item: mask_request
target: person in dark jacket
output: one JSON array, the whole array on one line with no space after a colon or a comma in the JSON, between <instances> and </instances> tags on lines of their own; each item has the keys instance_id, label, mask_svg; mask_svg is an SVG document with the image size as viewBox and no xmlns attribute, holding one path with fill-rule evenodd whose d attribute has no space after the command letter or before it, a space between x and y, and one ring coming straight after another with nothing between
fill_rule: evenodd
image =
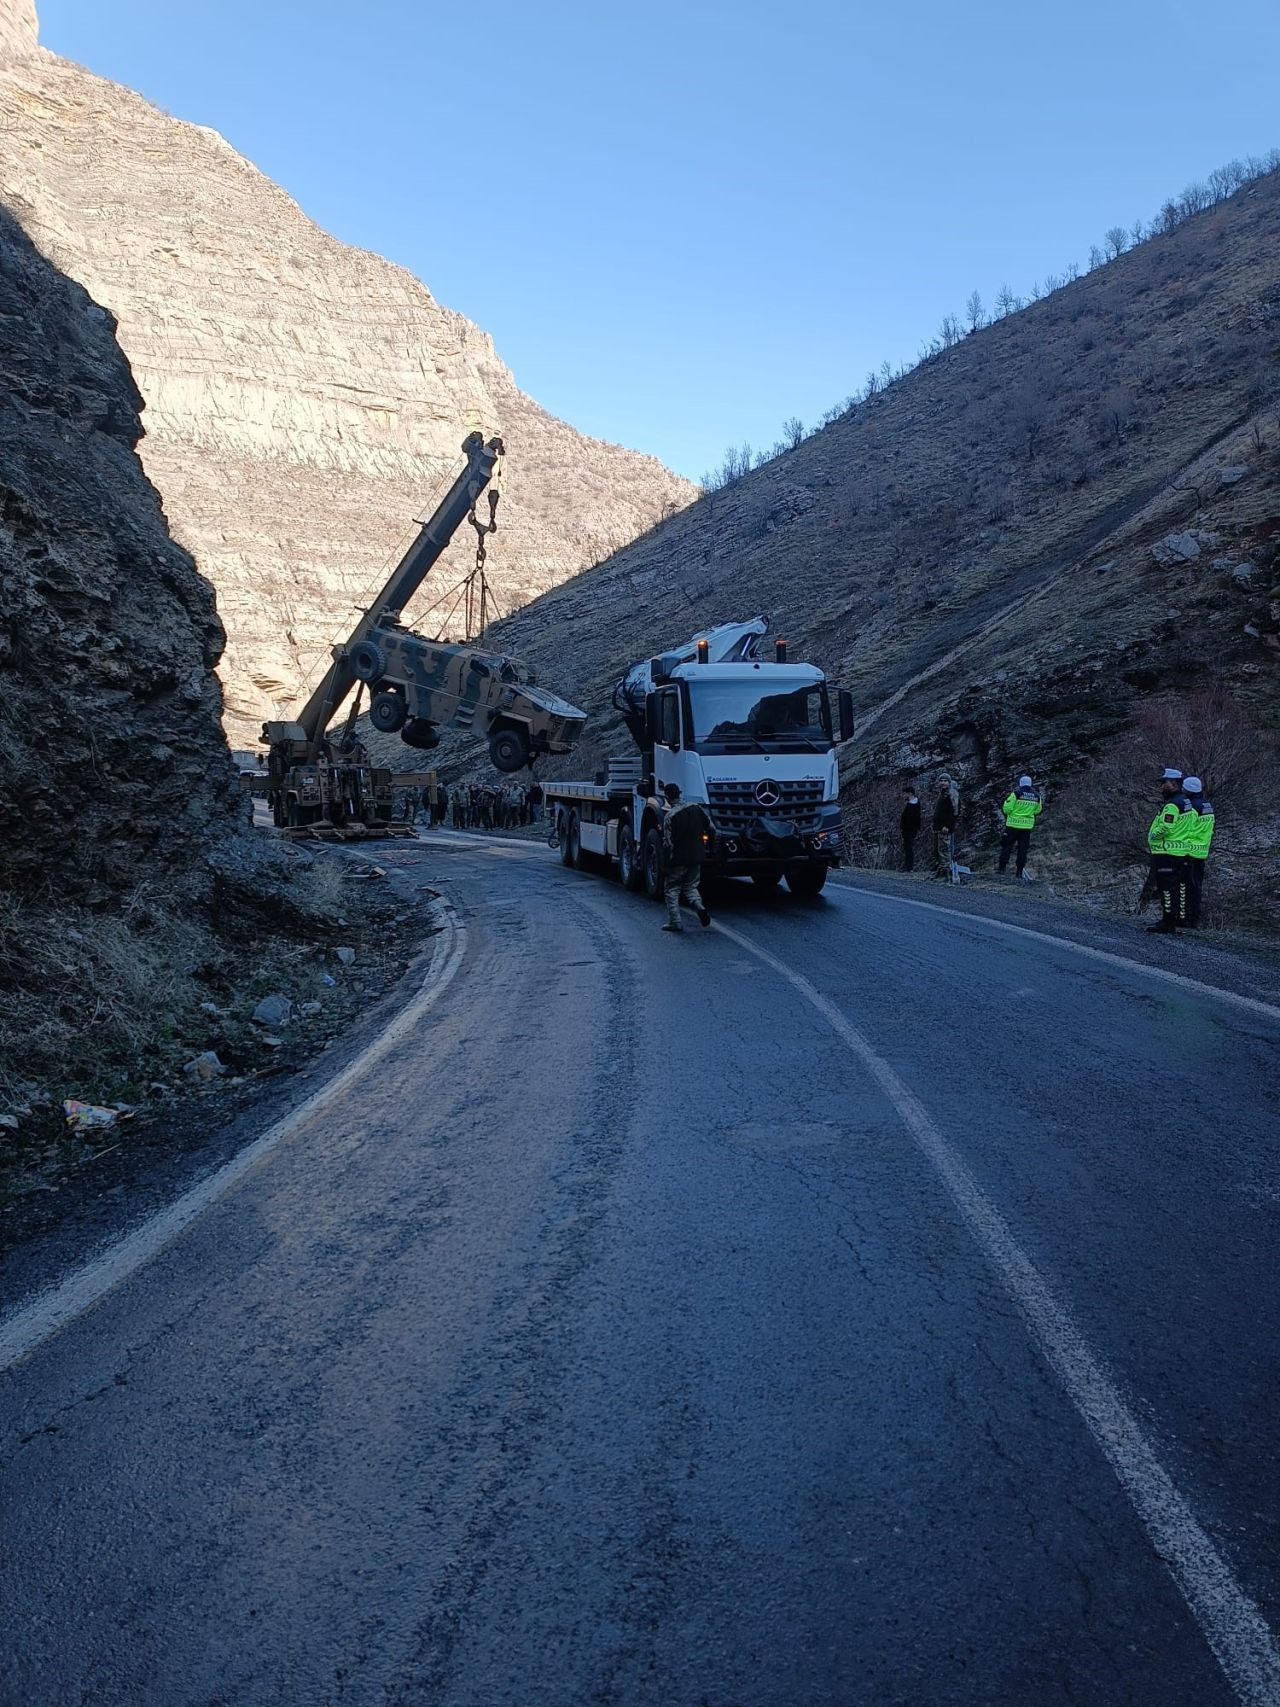
<instances>
[{"instance_id":1,"label":"person in dark jacket","mask_svg":"<svg viewBox=\"0 0 1280 1707\"><path fill-rule=\"evenodd\" d=\"M695 802L682 803L679 786L668 782L664 788L667 810L663 831L663 847L665 866L665 897L669 919L662 930L674 933L682 933L679 908L682 899L693 908L702 926L709 926L711 920L699 890L699 876L715 829L703 806Z\"/></svg>"},{"instance_id":2,"label":"person in dark jacket","mask_svg":"<svg viewBox=\"0 0 1280 1707\"><path fill-rule=\"evenodd\" d=\"M935 876L951 877L954 866L955 843L954 839L958 813L959 795L958 790L949 775L944 775L939 779L937 796L932 818Z\"/></svg>"},{"instance_id":3,"label":"person in dark jacket","mask_svg":"<svg viewBox=\"0 0 1280 1707\"><path fill-rule=\"evenodd\" d=\"M914 788L908 787L905 791L905 801L900 820L900 827L902 842L902 869L908 873L914 870L914 843L922 824L922 809L918 795Z\"/></svg>"}]
</instances>

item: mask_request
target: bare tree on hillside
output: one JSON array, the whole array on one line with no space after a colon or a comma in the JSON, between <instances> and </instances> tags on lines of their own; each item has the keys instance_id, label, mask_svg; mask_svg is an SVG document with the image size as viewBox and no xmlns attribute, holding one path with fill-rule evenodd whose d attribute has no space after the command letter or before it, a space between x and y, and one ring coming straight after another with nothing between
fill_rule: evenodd
<instances>
[{"instance_id":1,"label":"bare tree on hillside","mask_svg":"<svg viewBox=\"0 0 1280 1707\"><path fill-rule=\"evenodd\" d=\"M1001 285L1001 287L995 298L995 308L999 317L1003 317L1012 312L1016 305L1017 300L1007 283Z\"/></svg>"},{"instance_id":2,"label":"bare tree on hillside","mask_svg":"<svg viewBox=\"0 0 1280 1707\"><path fill-rule=\"evenodd\" d=\"M953 314L948 314L943 319L940 326L938 335L943 349L948 349L959 343L963 336L963 330L957 317Z\"/></svg>"},{"instance_id":3,"label":"bare tree on hillside","mask_svg":"<svg viewBox=\"0 0 1280 1707\"><path fill-rule=\"evenodd\" d=\"M984 305L979 291L975 288L968 298L965 305L965 317L970 333L975 332L986 324L986 315Z\"/></svg>"},{"instance_id":4,"label":"bare tree on hillside","mask_svg":"<svg viewBox=\"0 0 1280 1707\"><path fill-rule=\"evenodd\" d=\"M1115 386L1108 391L1100 406L1097 418L1099 437L1104 444L1109 442L1117 447L1122 443L1125 429L1133 415L1133 397L1123 386Z\"/></svg>"},{"instance_id":5,"label":"bare tree on hillside","mask_svg":"<svg viewBox=\"0 0 1280 1707\"><path fill-rule=\"evenodd\" d=\"M1016 390L1010 398L1009 418L1016 441L1025 451L1028 461L1033 460L1041 448L1047 423L1047 410L1044 398L1044 386L1034 380L1029 380Z\"/></svg>"},{"instance_id":6,"label":"bare tree on hillside","mask_svg":"<svg viewBox=\"0 0 1280 1707\"><path fill-rule=\"evenodd\" d=\"M1140 217L1134 223L1129 232L1132 245L1136 245L1145 241L1149 233Z\"/></svg>"},{"instance_id":7,"label":"bare tree on hillside","mask_svg":"<svg viewBox=\"0 0 1280 1707\"><path fill-rule=\"evenodd\" d=\"M802 421L798 416L793 416L784 422L783 430L784 440L787 447L793 449L797 447L803 440L805 436L805 429Z\"/></svg>"},{"instance_id":8,"label":"bare tree on hillside","mask_svg":"<svg viewBox=\"0 0 1280 1707\"><path fill-rule=\"evenodd\" d=\"M1128 233L1122 226L1116 225L1107 230L1104 236L1107 258L1112 259L1118 258L1125 250L1128 245Z\"/></svg>"},{"instance_id":9,"label":"bare tree on hillside","mask_svg":"<svg viewBox=\"0 0 1280 1707\"><path fill-rule=\"evenodd\" d=\"M1090 271L1096 270L1104 264L1105 256L1096 244L1091 246L1089 253L1088 266Z\"/></svg>"}]
</instances>

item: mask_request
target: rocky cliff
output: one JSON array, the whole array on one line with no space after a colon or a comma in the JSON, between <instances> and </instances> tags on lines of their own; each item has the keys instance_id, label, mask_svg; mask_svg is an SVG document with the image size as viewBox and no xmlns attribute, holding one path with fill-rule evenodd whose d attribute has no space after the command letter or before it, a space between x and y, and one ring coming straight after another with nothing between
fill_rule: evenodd
<instances>
[{"instance_id":1,"label":"rocky cliff","mask_svg":"<svg viewBox=\"0 0 1280 1707\"><path fill-rule=\"evenodd\" d=\"M221 695L214 669L224 644L212 593L188 554L170 539L158 499L134 453L141 434L141 400L115 339L113 318L80 287L56 274L9 215L0 211L0 878L10 895L106 903L154 873L190 873L188 895L198 904L206 849L242 824L245 810L220 724Z\"/></svg>"},{"instance_id":2,"label":"rocky cliff","mask_svg":"<svg viewBox=\"0 0 1280 1707\"><path fill-rule=\"evenodd\" d=\"M0 61L15 60L35 53L38 45L38 28L34 0L6 0L0 7Z\"/></svg>"},{"instance_id":3,"label":"rocky cliff","mask_svg":"<svg viewBox=\"0 0 1280 1707\"><path fill-rule=\"evenodd\" d=\"M1156 746L1172 761L1209 769L1195 696L1225 696L1240 739L1280 788L1274 752L1280 688L1280 178L1276 172L1026 309L965 338L774 461L696 503L599 567L537 601L501 627L496 638L593 713L590 732L599 747L615 738L608 691L628 662L717 622L765 611L798 655L812 656L856 692L860 733L846 759L854 836L865 833L867 804L888 788L887 822L897 819L893 783L950 768L963 779L971 846L991 841L995 801L1024 767L1058 786L1060 829L1078 811L1073 859L1098 859L1098 823L1122 827L1104 857L1122 862L1134 849ZM1084 811L1091 778L1121 749L1134 752L1134 772ZM1267 785L1251 796L1246 766L1234 812L1262 856L1252 809L1266 809Z\"/></svg>"},{"instance_id":4,"label":"rocky cliff","mask_svg":"<svg viewBox=\"0 0 1280 1707\"><path fill-rule=\"evenodd\" d=\"M229 640L222 666L228 731L237 745L256 739L261 718L288 710L307 676L429 506L431 494L455 467L460 440L468 430L501 431L509 447L508 480L489 576L499 609L508 612L625 543L692 498L693 488L649 457L581 436L522 394L483 331L437 303L423 284L399 267L333 240L216 132L170 118L130 91L34 47L35 14L30 0L0 0L0 195L45 253L118 317L120 340L148 406L143 465L162 493L173 530L214 584ZM461 542L430 583L441 592L468 566Z\"/></svg>"}]
</instances>

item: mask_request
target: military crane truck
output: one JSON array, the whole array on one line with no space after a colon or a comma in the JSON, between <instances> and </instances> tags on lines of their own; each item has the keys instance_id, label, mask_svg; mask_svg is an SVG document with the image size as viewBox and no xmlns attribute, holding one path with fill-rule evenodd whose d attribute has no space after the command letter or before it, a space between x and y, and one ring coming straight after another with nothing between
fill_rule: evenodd
<instances>
[{"instance_id":1,"label":"military crane truck","mask_svg":"<svg viewBox=\"0 0 1280 1707\"><path fill-rule=\"evenodd\" d=\"M585 713L537 685L532 671L515 660L473 645L427 638L402 625L401 614L466 518L478 530L477 572L483 567L485 535L496 530L497 485L491 484L503 453L502 440L471 433L461 447L467 462L347 640L333 649L333 661L295 721L267 721L262 739L268 748L267 791L275 825L289 834L334 839L371 835L412 834L412 826L393 820L394 772L375 765L354 732L364 690L370 692L369 717L375 728L419 749L434 749L445 727L487 735L491 760L501 772L517 771L541 754L570 752L585 723ZM328 727L354 691L356 695L339 730ZM489 487L489 519L477 518L477 503Z\"/></svg>"},{"instance_id":2,"label":"military crane truck","mask_svg":"<svg viewBox=\"0 0 1280 1707\"><path fill-rule=\"evenodd\" d=\"M660 898L663 885L663 785L676 782L684 799L703 803L717 830L706 871L751 877L761 887L774 888L783 880L797 896L816 897L843 856L836 745L830 691L823 672L811 664L788 662L786 642L777 639L768 658L758 655L769 623L761 617L718 627L682 646L636 664L618 685L612 698L639 750L635 755L611 760L594 782L553 782L543 787L553 846L568 867L615 869L624 887ZM838 738L847 739L854 733L851 695L837 694Z\"/></svg>"}]
</instances>

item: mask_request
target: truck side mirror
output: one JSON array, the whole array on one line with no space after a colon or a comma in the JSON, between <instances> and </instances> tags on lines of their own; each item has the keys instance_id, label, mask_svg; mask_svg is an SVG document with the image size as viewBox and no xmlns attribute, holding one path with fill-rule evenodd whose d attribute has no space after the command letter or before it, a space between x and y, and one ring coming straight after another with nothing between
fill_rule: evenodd
<instances>
[{"instance_id":1,"label":"truck side mirror","mask_svg":"<svg viewBox=\"0 0 1280 1707\"><path fill-rule=\"evenodd\" d=\"M840 740L844 742L851 740L854 733L854 710L852 693L847 690L839 690L838 697Z\"/></svg>"}]
</instances>

